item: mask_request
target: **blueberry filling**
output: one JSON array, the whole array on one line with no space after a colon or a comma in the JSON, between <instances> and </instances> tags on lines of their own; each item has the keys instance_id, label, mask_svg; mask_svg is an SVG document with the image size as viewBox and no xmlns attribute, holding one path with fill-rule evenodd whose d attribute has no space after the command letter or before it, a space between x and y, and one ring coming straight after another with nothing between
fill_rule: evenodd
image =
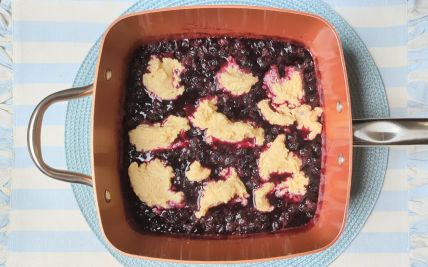
<instances>
[{"instance_id":1,"label":"blueberry filling","mask_svg":"<svg viewBox=\"0 0 428 267\"><path fill-rule=\"evenodd\" d=\"M308 141L306 129L298 130L295 124L285 127L271 125L263 117L257 107L257 103L269 97L263 85L263 78L273 64L277 66L280 76L285 76L284 70L288 67L294 67L302 71L304 94L302 102L314 108L321 106L314 61L309 51L296 42L263 39L220 37L160 41L140 46L131 57L124 106L123 131L123 154L121 178L124 195L127 200L128 212L133 224L140 230L159 233L180 234L188 234L197 236L234 235L262 232L273 232L306 225L314 218L317 207L319 193L321 172L322 145L320 135ZM163 149L140 152L129 141L128 132L142 123L159 123L171 115L188 118L196 110L199 100L207 97L216 97L218 111L232 121L248 121L264 130L264 146L246 145L245 141L239 145L222 142L207 143L203 130L192 127L177 138L176 144L169 149ZM258 159L266 144L272 142L279 134L286 134L286 148L302 160L301 170L309 179L306 194L296 201L277 196L273 193L268 195L268 201L275 208L270 212L261 212L255 209L253 202L253 191L263 183L259 176ZM131 162L145 163L155 158L162 160L174 169L175 175L172 181L172 190L184 192L186 204L179 208L163 209L153 208L140 201L131 188L127 171ZM214 181L221 179L221 171L226 168L234 168L244 184L249 194L247 205L232 201L209 209L205 216L198 218L194 215L198 208L198 199L204 182L189 181L185 174L186 170L196 160L211 170L210 178ZM161 100L150 94L143 84L142 77L147 71L149 59L154 56L161 58L174 58L181 62L185 69L181 74L181 84L185 89L183 94L175 100ZM241 95L234 95L220 88L216 82L216 75L231 57L244 70L250 72L258 79L249 92ZM271 183L284 178L279 175L272 178Z\"/></svg>"}]
</instances>

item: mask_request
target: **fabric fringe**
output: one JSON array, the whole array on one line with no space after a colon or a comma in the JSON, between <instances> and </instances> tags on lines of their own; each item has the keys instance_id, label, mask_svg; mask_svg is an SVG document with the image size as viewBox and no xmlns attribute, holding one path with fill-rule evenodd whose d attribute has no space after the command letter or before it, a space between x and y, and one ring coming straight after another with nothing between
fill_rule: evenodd
<instances>
[{"instance_id":1,"label":"fabric fringe","mask_svg":"<svg viewBox=\"0 0 428 267\"><path fill-rule=\"evenodd\" d=\"M428 1L424 0L413 0L408 2L408 95L408 117L428 117ZM408 173L409 197L409 215L410 231L409 235L410 243L410 262L412 267L428 266L428 170L426 160L428 157L428 147L413 147L408 150L408 162L407 166Z\"/></svg>"},{"instance_id":2,"label":"fabric fringe","mask_svg":"<svg viewBox=\"0 0 428 267\"><path fill-rule=\"evenodd\" d=\"M12 128L13 124L12 119L12 29L11 6L11 0L0 1L0 265L4 265L6 261L7 241L7 228L9 220L9 209L10 183L13 157L12 148L13 150Z\"/></svg>"},{"instance_id":3,"label":"fabric fringe","mask_svg":"<svg viewBox=\"0 0 428 267\"><path fill-rule=\"evenodd\" d=\"M428 1L424 0L414 0L408 2L408 82L409 99L408 106L409 116L414 117L428 117Z\"/></svg>"},{"instance_id":4,"label":"fabric fringe","mask_svg":"<svg viewBox=\"0 0 428 267\"><path fill-rule=\"evenodd\" d=\"M410 256L411 266L415 267L424 266L428 266L428 170L426 160L428 157L428 147L414 147L408 149L408 173L409 197L409 205L410 241Z\"/></svg>"}]
</instances>

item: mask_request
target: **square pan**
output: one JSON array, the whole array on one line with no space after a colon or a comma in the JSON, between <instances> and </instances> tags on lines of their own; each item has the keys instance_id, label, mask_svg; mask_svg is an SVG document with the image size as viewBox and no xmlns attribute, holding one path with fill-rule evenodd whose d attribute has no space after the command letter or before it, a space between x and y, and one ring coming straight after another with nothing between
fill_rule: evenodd
<instances>
[{"instance_id":1,"label":"square pan","mask_svg":"<svg viewBox=\"0 0 428 267\"><path fill-rule=\"evenodd\" d=\"M239 6L195 6L156 10L137 13L122 17L113 23L106 32L102 40L96 72L93 101L92 128L92 174L100 224L105 237L113 247L127 255L141 258L171 261L202 262L241 262L287 258L321 251L329 247L337 240L344 226L349 200L351 177L352 131L349 95L346 72L342 49L338 36L334 29L326 20L314 15L281 9ZM177 236L142 233L133 228L126 213L126 202L121 191L120 172L122 104L127 78L129 56L140 43L170 38L187 38L220 35L249 37L256 36L272 37L300 42L310 50L316 63L322 90L321 95L324 111L324 129L323 136L324 150L322 179L317 214L313 224L301 230L292 230L276 233L255 234L244 237L232 237L224 239L197 239L184 236ZM110 194L110 201L106 200L105 195L106 189ZM339 101L342 107L339 112L336 106ZM338 163L338 157L344 159Z\"/></svg>"}]
</instances>

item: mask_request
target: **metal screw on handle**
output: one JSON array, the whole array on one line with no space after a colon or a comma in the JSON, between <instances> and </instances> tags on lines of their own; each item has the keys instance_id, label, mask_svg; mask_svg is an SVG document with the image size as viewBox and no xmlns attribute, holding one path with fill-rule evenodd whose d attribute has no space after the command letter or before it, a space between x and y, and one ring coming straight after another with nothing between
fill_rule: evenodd
<instances>
[{"instance_id":1,"label":"metal screw on handle","mask_svg":"<svg viewBox=\"0 0 428 267\"><path fill-rule=\"evenodd\" d=\"M64 90L50 95L43 99L37 106L33 112L29 122L27 137L28 146L30 155L33 161L40 171L48 176L63 181L88 185L92 187L92 180L90 176L74 172L54 168L47 165L43 159L41 147L41 130L44 114L48 107L54 103L58 102L86 96L92 94L93 85L91 84L86 86Z\"/></svg>"}]
</instances>

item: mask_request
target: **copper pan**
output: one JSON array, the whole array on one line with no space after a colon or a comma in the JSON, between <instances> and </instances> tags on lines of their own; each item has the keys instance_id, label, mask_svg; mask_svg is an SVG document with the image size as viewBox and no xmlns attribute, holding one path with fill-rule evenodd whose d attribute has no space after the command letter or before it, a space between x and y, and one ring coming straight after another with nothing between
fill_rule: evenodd
<instances>
[{"instance_id":1,"label":"copper pan","mask_svg":"<svg viewBox=\"0 0 428 267\"><path fill-rule=\"evenodd\" d=\"M102 40L93 85L61 91L45 98L36 108L30 120L28 139L29 150L34 162L43 173L56 179L93 186L100 224L106 240L116 249L127 255L141 258L193 262L241 262L287 258L322 251L332 245L338 238L344 226L349 200L351 180L353 129L347 77L341 43L333 27L324 19L314 15L288 10L268 8L239 6L198 6L165 9L141 12L119 18L107 30ZM317 218L311 226L299 231L288 231L271 234L256 234L241 238L211 239L196 239L185 236L171 236L137 232L128 222L121 187L119 171L122 99L127 77L128 57L135 47L144 42L174 37L215 36L219 35L240 36L261 36L290 39L303 43L313 53L320 75L325 121L323 137L324 143L324 172ZM92 94L93 101L91 146L92 172L91 177L68 171L55 169L44 163L41 153L40 134L44 112L52 103ZM356 142L360 144L427 143L428 121L365 121L355 124ZM404 130L408 133L397 137Z\"/></svg>"}]
</instances>

